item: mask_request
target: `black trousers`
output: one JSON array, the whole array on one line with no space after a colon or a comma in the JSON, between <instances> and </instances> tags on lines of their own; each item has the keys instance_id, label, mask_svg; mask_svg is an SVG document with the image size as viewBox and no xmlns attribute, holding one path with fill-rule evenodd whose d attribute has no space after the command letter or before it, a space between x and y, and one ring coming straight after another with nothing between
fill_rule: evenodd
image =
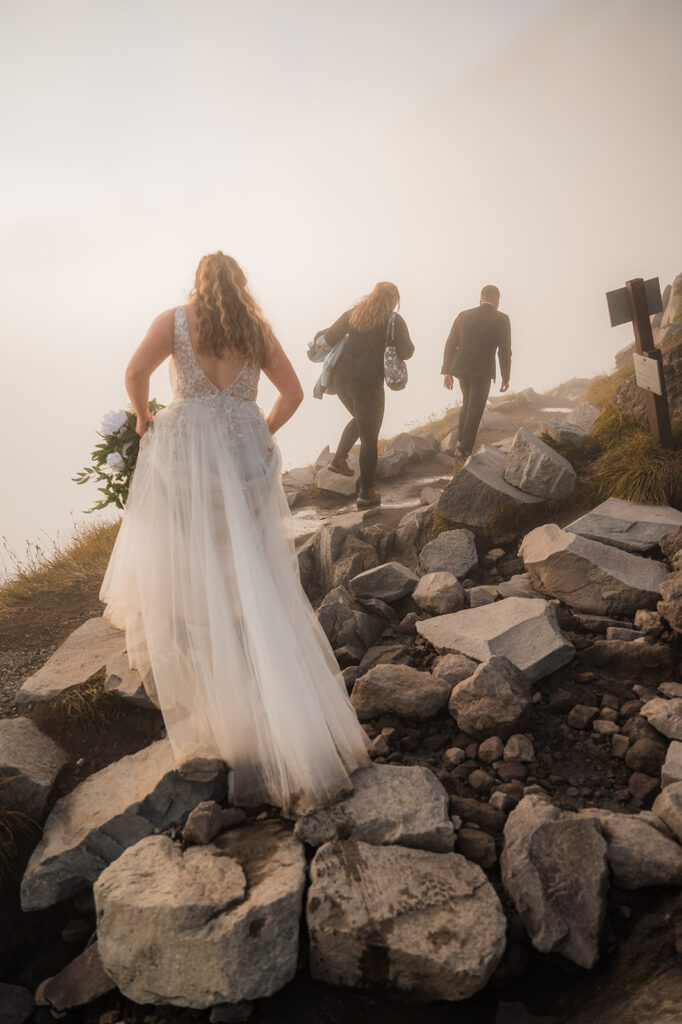
<instances>
[{"instance_id":1,"label":"black trousers","mask_svg":"<svg viewBox=\"0 0 682 1024\"><path fill-rule=\"evenodd\" d=\"M351 414L352 418L344 429L336 450L336 458L346 458L356 442L360 439L360 452L359 461L360 471L359 484L360 490L367 492L373 489L375 482L377 459L377 442L383 419L385 403L383 383L380 387L361 389L351 391L343 389L337 391L338 397Z\"/></svg>"},{"instance_id":2,"label":"black trousers","mask_svg":"<svg viewBox=\"0 0 682 1024\"><path fill-rule=\"evenodd\" d=\"M458 425L458 438L461 450L468 455L472 450L488 397L492 381L487 375L471 374L457 377L462 393L462 403Z\"/></svg>"}]
</instances>

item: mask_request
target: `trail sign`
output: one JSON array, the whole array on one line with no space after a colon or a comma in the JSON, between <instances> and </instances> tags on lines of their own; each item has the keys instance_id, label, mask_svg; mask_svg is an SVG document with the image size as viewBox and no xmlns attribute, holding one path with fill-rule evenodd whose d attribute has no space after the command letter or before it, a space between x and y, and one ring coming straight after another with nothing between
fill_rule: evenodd
<instances>
[{"instance_id":1,"label":"trail sign","mask_svg":"<svg viewBox=\"0 0 682 1024\"><path fill-rule=\"evenodd\" d=\"M644 389L644 400L651 431L654 438L664 447L673 447L672 431L662 363L662 353L654 344L650 315L662 311L662 301L658 277L647 281L639 278L628 281L624 288L607 293L607 300L612 327L631 321L633 325L636 353L634 357L637 384Z\"/></svg>"}]
</instances>

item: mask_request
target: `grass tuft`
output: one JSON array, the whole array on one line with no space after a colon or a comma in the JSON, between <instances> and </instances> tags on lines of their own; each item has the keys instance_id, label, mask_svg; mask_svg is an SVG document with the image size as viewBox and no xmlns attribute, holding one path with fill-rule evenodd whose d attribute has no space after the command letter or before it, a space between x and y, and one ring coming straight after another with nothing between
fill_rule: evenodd
<instances>
[{"instance_id":1,"label":"grass tuft","mask_svg":"<svg viewBox=\"0 0 682 1024\"><path fill-rule=\"evenodd\" d=\"M595 377L582 396L582 400L591 402L603 409L607 407L613 395L617 389L625 380L634 375L634 366L620 368L609 375L605 374Z\"/></svg>"},{"instance_id":2,"label":"grass tuft","mask_svg":"<svg viewBox=\"0 0 682 1024\"><path fill-rule=\"evenodd\" d=\"M0 883L3 883L15 875L22 852L29 841L34 845L40 833L40 827L34 820L21 812L10 809L0 803Z\"/></svg>"},{"instance_id":3,"label":"grass tuft","mask_svg":"<svg viewBox=\"0 0 682 1024\"><path fill-rule=\"evenodd\" d=\"M48 592L60 591L76 584L92 584L101 582L121 523L117 521L101 523L81 523L77 525L73 538L64 546L59 540L52 541L45 547L35 544L29 544L23 560L5 545L5 551L11 567L9 578L0 584L0 611L21 606Z\"/></svg>"},{"instance_id":4,"label":"grass tuft","mask_svg":"<svg viewBox=\"0 0 682 1024\"><path fill-rule=\"evenodd\" d=\"M92 723L106 722L120 717L125 702L118 694L104 690L104 672L101 671L90 679L66 691L50 702L50 717L63 722L75 720Z\"/></svg>"}]
</instances>

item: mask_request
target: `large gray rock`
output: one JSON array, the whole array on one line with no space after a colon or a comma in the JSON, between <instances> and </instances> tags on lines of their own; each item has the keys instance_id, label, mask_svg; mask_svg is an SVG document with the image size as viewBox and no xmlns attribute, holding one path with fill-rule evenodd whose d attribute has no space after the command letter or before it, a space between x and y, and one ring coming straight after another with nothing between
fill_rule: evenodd
<instances>
[{"instance_id":1,"label":"large gray rock","mask_svg":"<svg viewBox=\"0 0 682 1024\"><path fill-rule=\"evenodd\" d=\"M99 953L98 943L94 942L57 974L41 982L36 992L36 1002L40 1005L48 1005L53 1009L60 1013L76 1007L87 1005L116 987L115 983L104 970Z\"/></svg>"},{"instance_id":2,"label":"large gray rock","mask_svg":"<svg viewBox=\"0 0 682 1024\"><path fill-rule=\"evenodd\" d=\"M320 529L317 553L318 569L322 590L326 593L337 587L347 587L351 578L379 564L379 558L374 547L359 537L359 521L351 521L350 525L344 526L329 523Z\"/></svg>"},{"instance_id":3,"label":"large gray rock","mask_svg":"<svg viewBox=\"0 0 682 1024\"><path fill-rule=\"evenodd\" d=\"M474 535L468 530L462 529L443 532L421 550L419 562L421 568L425 573L444 572L452 573L456 577L466 577L470 571L478 564Z\"/></svg>"},{"instance_id":4,"label":"large gray rock","mask_svg":"<svg viewBox=\"0 0 682 1024\"><path fill-rule=\"evenodd\" d=\"M534 682L571 661L575 653L573 646L560 631L552 610L546 601L540 598L510 597L495 603L417 622L417 631L429 641L439 652L463 654L479 662L487 661L494 655L504 655Z\"/></svg>"},{"instance_id":5,"label":"large gray rock","mask_svg":"<svg viewBox=\"0 0 682 1024\"><path fill-rule=\"evenodd\" d=\"M388 603L396 601L412 593L419 580L418 576L399 562L393 561L369 569L352 578L350 584L354 596L359 599L370 598L376 598Z\"/></svg>"},{"instance_id":6,"label":"large gray rock","mask_svg":"<svg viewBox=\"0 0 682 1024\"><path fill-rule=\"evenodd\" d=\"M510 485L530 494L549 499L561 499L571 494L575 487L576 479L575 470L566 459L524 427L520 427L515 436L513 446L507 458L503 477Z\"/></svg>"},{"instance_id":7,"label":"large gray rock","mask_svg":"<svg viewBox=\"0 0 682 1024\"><path fill-rule=\"evenodd\" d=\"M136 670L130 667L126 651L120 651L107 661L104 685L105 691L115 693L127 702L135 706L147 709L159 708L159 702L156 688L151 677L143 679Z\"/></svg>"},{"instance_id":8,"label":"large gray rock","mask_svg":"<svg viewBox=\"0 0 682 1024\"><path fill-rule=\"evenodd\" d=\"M407 456L410 462L417 462L439 449L438 443L433 435L429 433L418 435L405 432L397 434L387 442L384 455L389 456L400 454Z\"/></svg>"},{"instance_id":9,"label":"large gray rock","mask_svg":"<svg viewBox=\"0 0 682 1024\"><path fill-rule=\"evenodd\" d=\"M678 782L682 782L682 742L678 741L674 741L669 744L665 760L661 772L661 788Z\"/></svg>"},{"instance_id":10,"label":"large gray rock","mask_svg":"<svg viewBox=\"0 0 682 1024\"><path fill-rule=\"evenodd\" d=\"M563 446L569 446L578 447L583 444L589 433L586 429L577 425L566 424L564 420L559 420L555 418L539 419L536 427L539 435L545 434Z\"/></svg>"},{"instance_id":11,"label":"large gray rock","mask_svg":"<svg viewBox=\"0 0 682 1024\"><path fill-rule=\"evenodd\" d=\"M653 826L645 815L628 815L595 808L588 808L579 812L581 816L596 818L607 842L607 858L614 881L620 887L631 890L649 886L668 885L682 885L682 847Z\"/></svg>"},{"instance_id":12,"label":"large gray rock","mask_svg":"<svg viewBox=\"0 0 682 1024\"><path fill-rule=\"evenodd\" d=\"M38 671L26 679L16 696L16 704L48 701L87 680L105 666L108 660L125 649L125 633L114 628L100 616L87 621L69 636Z\"/></svg>"},{"instance_id":13,"label":"large gray rock","mask_svg":"<svg viewBox=\"0 0 682 1024\"><path fill-rule=\"evenodd\" d=\"M492 446L485 446L471 456L443 492L436 505L436 513L448 521L479 529L489 529L496 513L504 509L517 509L522 506L536 504L544 500L509 485L504 478L506 456Z\"/></svg>"},{"instance_id":14,"label":"large gray rock","mask_svg":"<svg viewBox=\"0 0 682 1024\"><path fill-rule=\"evenodd\" d=\"M406 665L379 664L357 679L351 695L351 701L361 722L390 713L418 721L425 721L444 711L452 688L442 679Z\"/></svg>"},{"instance_id":15,"label":"large gray rock","mask_svg":"<svg viewBox=\"0 0 682 1024\"><path fill-rule=\"evenodd\" d=\"M412 597L419 608L431 615L446 614L460 610L466 606L466 592L457 578L452 572L439 571L428 573L422 577L413 592Z\"/></svg>"},{"instance_id":16,"label":"large gray rock","mask_svg":"<svg viewBox=\"0 0 682 1024\"><path fill-rule=\"evenodd\" d=\"M535 948L542 953L559 952L583 968L592 968L598 959L600 934L605 914L608 881L607 846L596 820L560 810L539 795L527 795L510 814L504 829L505 844L501 857L502 880L520 915Z\"/></svg>"},{"instance_id":17,"label":"large gray rock","mask_svg":"<svg viewBox=\"0 0 682 1024\"><path fill-rule=\"evenodd\" d=\"M394 550L403 558L416 561L420 550L432 535L433 530L434 506L429 505L419 507L406 512L399 521L394 540Z\"/></svg>"},{"instance_id":18,"label":"large gray rock","mask_svg":"<svg viewBox=\"0 0 682 1024\"><path fill-rule=\"evenodd\" d=\"M640 608L654 608L658 597L659 587L666 575L665 569L660 563L567 532L551 522L536 528L526 535L519 550L534 587L542 592L558 599L579 611L602 615L631 616Z\"/></svg>"},{"instance_id":19,"label":"large gray rock","mask_svg":"<svg viewBox=\"0 0 682 1024\"><path fill-rule=\"evenodd\" d=\"M358 842L337 840L321 847L313 860L307 906L307 921L310 940L310 970L313 977L331 984L355 987L377 986L394 993L425 1001L466 999L484 987L504 953L506 922L498 897L481 869L456 853L438 854L395 846L378 847Z\"/></svg>"},{"instance_id":20,"label":"large gray rock","mask_svg":"<svg viewBox=\"0 0 682 1024\"><path fill-rule=\"evenodd\" d=\"M494 656L478 667L470 678L458 683L453 689L449 703L449 710L461 730L477 739L484 739L495 736L506 739L520 730L531 706L532 696L530 683L521 671L505 657Z\"/></svg>"},{"instance_id":21,"label":"large gray rock","mask_svg":"<svg viewBox=\"0 0 682 1024\"><path fill-rule=\"evenodd\" d=\"M632 553L646 552L657 546L663 538L682 524L682 512L668 506L663 506L639 504L618 498L609 498L591 511L567 526L566 531L583 537L619 548Z\"/></svg>"},{"instance_id":22,"label":"large gray rock","mask_svg":"<svg viewBox=\"0 0 682 1024\"><path fill-rule=\"evenodd\" d=\"M676 782L666 786L656 798L653 805L652 810L668 827L677 838L682 843L682 782Z\"/></svg>"},{"instance_id":23,"label":"large gray rock","mask_svg":"<svg viewBox=\"0 0 682 1024\"><path fill-rule=\"evenodd\" d=\"M45 824L42 839L31 856L21 884L21 900L24 911L43 909L87 886L126 849L159 828L181 823L192 808L204 800L224 797L226 789L226 768L221 761L195 761L178 771L168 740L161 740L106 767L88 778L56 803Z\"/></svg>"},{"instance_id":24,"label":"large gray rock","mask_svg":"<svg viewBox=\"0 0 682 1024\"><path fill-rule=\"evenodd\" d=\"M346 476L336 473L326 467L321 469L316 473L314 481L315 486L324 493L342 497L351 498L355 497L358 474L357 469L353 476Z\"/></svg>"},{"instance_id":25,"label":"large gray rock","mask_svg":"<svg viewBox=\"0 0 682 1024\"><path fill-rule=\"evenodd\" d=\"M572 427L584 430L589 433L593 428L599 419L602 413L601 408L594 403L586 401L580 403L566 415L562 422L564 427Z\"/></svg>"},{"instance_id":26,"label":"large gray rock","mask_svg":"<svg viewBox=\"0 0 682 1024\"><path fill-rule=\"evenodd\" d=\"M655 698L645 703L641 709L640 714L659 732L670 740L682 741L682 698L667 699L663 698Z\"/></svg>"},{"instance_id":27,"label":"large gray rock","mask_svg":"<svg viewBox=\"0 0 682 1024\"><path fill-rule=\"evenodd\" d=\"M11 810L20 811L40 825L55 780L60 770L68 760L68 756L57 743L43 734L33 722L25 717L0 720L0 803Z\"/></svg>"},{"instance_id":28,"label":"large gray rock","mask_svg":"<svg viewBox=\"0 0 682 1024\"><path fill-rule=\"evenodd\" d=\"M454 844L454 829L448 815L448 795L438 779L425 767L376 764L353 773L354 792L348 797L307 817L299 818L295 827L295 835L310 846L319 846L336 838L353 839L374 845L394 844L440 852L451 852Z\"/></svg>"},{"instance_id":29,"label":"large gray rock","mask_svg":"<svg viewBox=\"0 0 682 1024\"><path fill-rule=\"evenodd\" d=\"M537 598L541 596L533 587L528 573L514 575L508 580L504 580L497 585L498 593L501 597L524 597Z\"/></svg>"},{"instance_id":30,"label":"large gray rock","mask_svg":"<svg viewBox=\"0 0 682 1024\"><path fill-rule=\"evenodd\" d=\"M445 654L436 659L432 669L434 676L440 678L452 688L458 683L470 677L477 668L477 662L463 655L455 654Z\"/></svg>"},{"instance_id":31,"label":"large gray rock","mask_svg":"<svg viewBox=\"0 0 682 1024\"><path fill-rule=\"evenodd\" d=\"M337 587L324 598L317 612L318 620L331 644L334 649L345 647L356 648L361 656L367 648L373 645L383 632L385 627L385 619L366 613L343 587Z\"/></svg>"},{"instance_id":32,"label":"large gray rock","mask_svg":"<svg viewBox=\"0 0 682 1024\"><path fill-rule=\"evenodd\" d=\"M183 848L165 836L148 837L127 851L102 874L94 886L100 953L103 965L124 995L136 1002L202 1008L225 1002L233 1003L270 996L293 978L297 967L299 928L306 871L303 847L281 823L269 821L236 828L209 846Z\"/></svg>"}]
</instances>

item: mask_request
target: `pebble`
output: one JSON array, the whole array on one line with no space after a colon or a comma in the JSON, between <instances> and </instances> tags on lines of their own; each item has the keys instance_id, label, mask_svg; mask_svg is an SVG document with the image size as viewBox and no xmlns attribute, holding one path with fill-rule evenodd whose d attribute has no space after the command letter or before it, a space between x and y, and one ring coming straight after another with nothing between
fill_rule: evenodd
<instances>
[{"instance_id":1,"label":"pebble","mask_svg":"<svg viewBox=\"0 0 682 1024\"><path fill-rule=\"evenodd\" d=\"M625 757L629 747L629 739L621 734L618 733L613 735L611 743L611 752L613 756L622 759Z\"/></svg>"},{"instance_id":2,"label":"pebble","mask_svg":"<svg viewBox=\"0 0 682 1024\"><path fill-rule=\"evenodd\" d=\"M659 780L641 772L637 771L630 776L628 787L630 794L643 803L649 801L659 789Z\"/></svg>"},{"instance_id":3,"label":"pebble","mask_svg":"<svg viewBox=\"0 0 682 1024\"><path fill-rule=\"evenodd\" d=\"M478 794L485 795L489 794L495 784L495 780L489 773L480 769L476 769L468 776L468 785Z\"/></svg>"},{"instance_id":4,"label":"pebble","mask_svg":"<svg viewBox=\"0 0 682 1024\"><path fill-rule=\"evenodd\" d=\"M581 684L585 684L596 681L598 677L594 673L590 671L577 673L574 677L575 682Z\"/></svg>"},{"instance_id":5,"label":"pebble","mask_svg":"<svg viewBox=\"0 0 682 1024\"><path fill-rule=\"evenodd\" d=\"M490 737L482 742L478 749L478 760L490 765L501 758L504 750L504 744L500 737Z\"/></svg>"},{"instance_id":6,"label":"pebble","mask_svg":"<svg viewBox=\"0 0 682 1024\"><path fill-rule=\"evenodd\" d=\"M445 751L442 760L443 766L448 769L456 768L459 765L466 759L465 751L459 747L452 747Z\"/></svg>"},{"instance_id":7,"label":"pebble","mask_svg":"<svg viewBox=\"0 0 682 1024\"><path fill-rule=\"evenodd\" d=\"M620 731L616 722L605 720L600 718L592 722L593 731L599 735L606 736L612 736Z\"/></svg>"},{"instance_id":8,"label":"pebble","mask_svg":"<svg viewBox=\"0 0 682 1024\"><path fill-rule=\"evenodd\" d=\"M504 760L507 762L522 762L526 763L535 761L535 752L532 740L523 734L515 734L510 737L504 748Z\"/></svg>"},{"instance_id":9,"label":"pebble","mask_svg":"<svg viewBox=\"0 0 682 1024\"><path fill-rule=\"evenodd\" d=\"M578 704L569 713L566 720L568 725L573 729L586 729L599 713L599 708L593 706L589 706Z\"/></svg>"},{"instance_id":10,"label":"pebble","mask_svg":"<svg viewBox=\"0 0 682 1024\"><path fill-rule=\"evenodd\" d=\"M674 682L666 682L661 684L658 688L659 693L668 698L678 698L682 697L682 684Z\"/></svg>"}]
</instances>

